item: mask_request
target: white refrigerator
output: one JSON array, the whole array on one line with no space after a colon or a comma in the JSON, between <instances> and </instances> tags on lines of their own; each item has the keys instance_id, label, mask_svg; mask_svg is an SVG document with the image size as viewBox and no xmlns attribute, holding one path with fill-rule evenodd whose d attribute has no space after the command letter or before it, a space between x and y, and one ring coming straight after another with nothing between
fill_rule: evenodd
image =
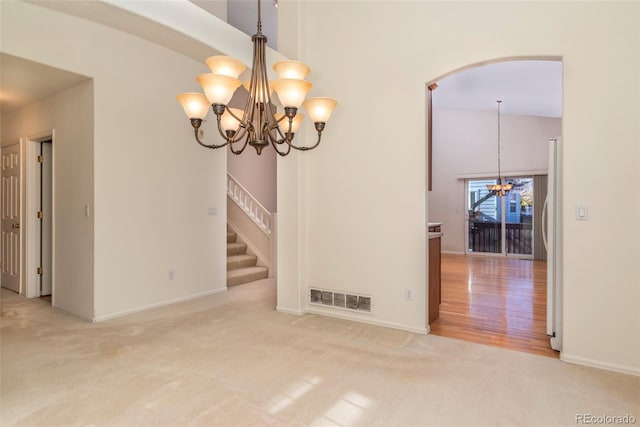
<instances>
[{"instance_id":1,"label":"white refrigerator","mask_svg":"<svg viewBox=\"0 0 640 427\"><path fill-rule=\"evenodd\" d=\"M562 158L562 145L561 138L550 138L549 144L548 188L543 213L543 239L547 252L547 334L550 338L551 347L555 350L560 351L562 346L562 265L561 261L562 253L562 209L561 200L562 176L561 172Z\"/></svg>"}]
</instances>

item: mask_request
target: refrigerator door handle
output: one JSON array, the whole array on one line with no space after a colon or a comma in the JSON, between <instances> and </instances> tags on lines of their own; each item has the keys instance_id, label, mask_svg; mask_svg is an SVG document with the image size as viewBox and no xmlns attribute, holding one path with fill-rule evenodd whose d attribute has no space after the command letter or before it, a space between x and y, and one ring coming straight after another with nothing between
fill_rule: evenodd
<instances>
[{"instance_id":1,"label":"refrigerator door handle","mask_svg":"<svg viewBox=\"0 0 640 427\"><path fill-rule=\"evenodd\" d=\"M548 196L547 196L544 203L542 213L542 237L545 250L548 250L547 227L547 214L548 200Z\"/></svg>"}]
</instances>

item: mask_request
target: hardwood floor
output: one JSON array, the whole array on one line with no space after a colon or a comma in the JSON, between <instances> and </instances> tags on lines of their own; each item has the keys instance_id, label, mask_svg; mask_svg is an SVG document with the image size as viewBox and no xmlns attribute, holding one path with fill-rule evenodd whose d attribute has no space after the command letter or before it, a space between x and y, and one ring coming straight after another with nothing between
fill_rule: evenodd
<instances>
[{"instance_id":1,"label":"hardwood floor","mask_svg":"<svg viewBox=\"0 0 640 427\"><path fill-rule=\"evenodd\" d=\"M551 349L546 332L546 261L521 260L504 257L479 257L460 255L442 254L442 279L440 317L430 325L432 334L558 358L559 353Z\"/></svg>"}]
</instances>

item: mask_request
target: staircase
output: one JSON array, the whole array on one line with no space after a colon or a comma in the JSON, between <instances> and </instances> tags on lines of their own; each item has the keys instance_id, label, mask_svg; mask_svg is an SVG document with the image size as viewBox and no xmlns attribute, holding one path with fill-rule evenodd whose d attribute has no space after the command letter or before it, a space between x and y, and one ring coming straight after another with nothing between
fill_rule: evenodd
<instances>
[{"instance_id":1,"label":"staircase","mask_svg":"<svg viewBox=\"0 0 640 427\"><path fill-rule=\"evenodd\" d=\"M257 266L257 256L253 254L247 253L247 245L239 240L236 232L228 229L227 234L227 286L229 287L246 283L266 278L268 275L268 267Z\"/></svg>"}]
</instances>

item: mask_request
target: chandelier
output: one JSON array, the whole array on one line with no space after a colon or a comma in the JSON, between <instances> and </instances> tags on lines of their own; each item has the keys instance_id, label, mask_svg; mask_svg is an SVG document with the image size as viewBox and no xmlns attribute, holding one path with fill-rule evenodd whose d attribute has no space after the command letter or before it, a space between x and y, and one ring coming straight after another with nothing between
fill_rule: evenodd
<instances>
[{"instance_id":1,"label":"chandelier","mask_svg":"<svg viewBox=\"0 0 640 427\"><path fill-rule=\"evenodd\" d=\"M506 179L503 185L503 180L501 176L500 163L501 156L500 143L501 130L500 125L500 106L502 102L501 100L497 100L497 110L498 114L497 135L498 148L497 155L498 171L497 184L488 184L486 187L493 195L498 196L504 196L513 188L513 184L506 182Z\"/></svg>"},{"instance_id":2,"label":"chandelier","mask_svg":"<svg viewBox=\"0 0 640 427\"><path fill-rule=\"evenodd\" d=\"M270 82L267 76L265 56L267 37L262 34L261 11L261 2L258 0L258 10L257 33L252 36L253 48L253 65L250 79L242 85L248 90L248 97L243 110L228 107L229 102L241 84L239 77L247 67L239 60L228 56L221 55L209 57L205 61L212 73L199 74L196 79L205 93L182 93L177 97L192 125L196 141L203 147L214 149L228 146L233 154L241 154L248 145L254 147L259 155L265 147L271 145L279 155L286 156L293 149L303 151L314 149L319 145L325 125L337 103L333 98L304 98L313 85L304 79L310 72L310 68L302 62L294 61L281 61L274 64L273 68L279 78ZM294 136L304 116L297 111L302 104L313 123L317 132L317 140L312 146L298 146L293 143ZM216 117L218 131L224 142L220 144L206 144L201 140L199 131L203 121L208 113L210 107ZM272 97L273 91L277 92L277 97L283 109L279 111Z\"/></svg>"}]
</instances>

